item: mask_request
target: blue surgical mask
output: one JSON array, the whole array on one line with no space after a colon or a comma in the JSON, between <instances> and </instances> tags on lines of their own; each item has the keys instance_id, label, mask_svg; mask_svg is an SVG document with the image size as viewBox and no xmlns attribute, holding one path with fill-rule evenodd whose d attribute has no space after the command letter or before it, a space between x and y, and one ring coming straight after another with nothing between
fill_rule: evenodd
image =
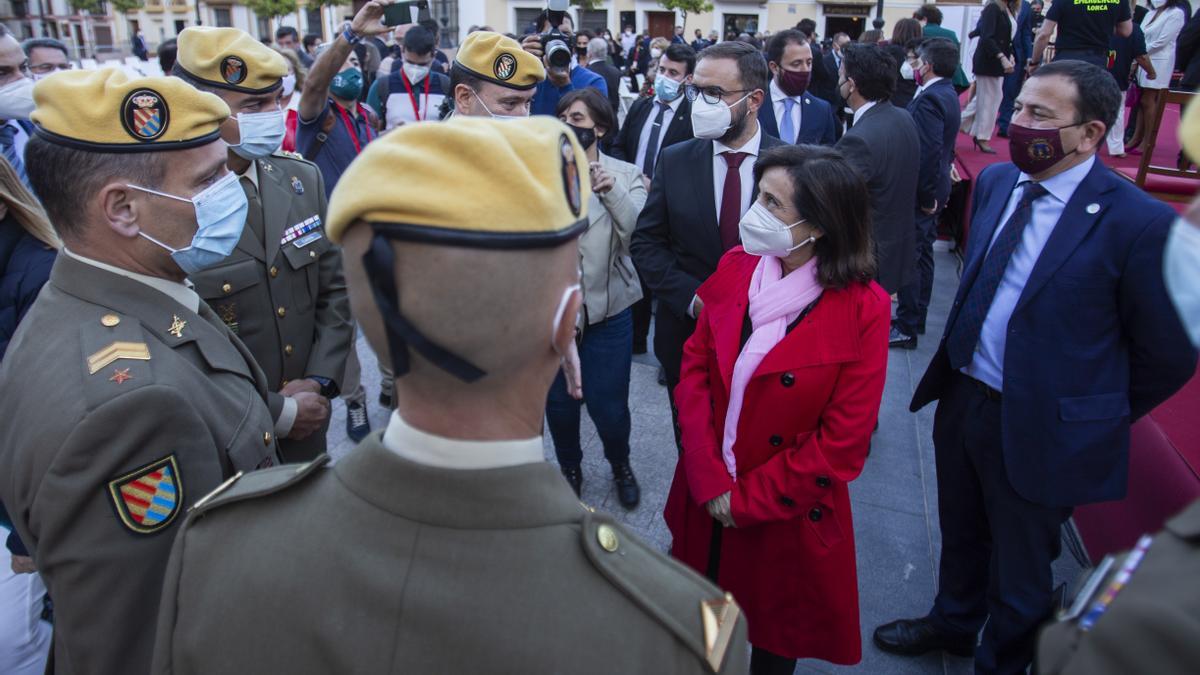
<instances>
[{"instance_id":1,"label":"blue surgical mask","mask_svg":"<svg viewBox=\"0 0 1200 675\"><path fill-rule=\"evenodd\" d=\"M190 199L133 185L128 187L163 197L193 204L196 213L197 229L189 246L181 249L174 249L140 230L139 235L170 252L172 258L186 274L192 275L218 264L231 254L241 237L249 207L247 198L240 184L238 175L230 172L209 187Z\"/></svg>"},{"instance_id":2,"label":"blue surgical mask","mask_svg":"<svg viewBox=\"0 0 1200 675\"><path fill-rule=\"evenodd\" d=\"M654 84L656 97L661 101L669 103L675 100L680 95L682 88L682 84L664 75L656 78Z\"/></svg>"},{"instance_id":3,"label":"blue surgical mask","mask_svg":"<svg viewBox=\"0 0 1200 675\"><path fill-rule=\"evenodd\" d=\"M267 157L279 148L286 133L286 113L277 108L273 111L258 113L238 113L237 119L241 140L239 144L229 146L235 153L244 159L251 160Z\"/></svg>"}]
</instances>

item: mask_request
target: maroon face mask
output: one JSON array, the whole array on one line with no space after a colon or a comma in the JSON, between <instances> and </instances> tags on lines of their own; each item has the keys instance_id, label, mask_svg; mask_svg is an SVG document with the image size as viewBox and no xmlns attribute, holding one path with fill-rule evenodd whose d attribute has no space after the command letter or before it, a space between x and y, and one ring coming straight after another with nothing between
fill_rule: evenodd
<instances>
[{"instance_id":1,"label":"maroon face mask","mask_svg":"<svg viewBox=\"0 0 1200 675\"><path fill-rule=\"evenodd\" d=\"M789 71L781 68L778 72L776 80L781 90L789 97L802 95L806 90L810 81L811 71Z\"/></svg>"},{"instance_id":2,"label":"maroon face mask","mask_svg":"<svg viewBox=\"0 0 1200 675\"><path fill-rule=\"evenodd\" d=\"M1043 128L1039 129L1022 126L1011 122L1008 130L1011 160L1022 171L1029 175L1036 175L1050 168L1075 150L1068 152L1063 149L1061 135L1062 129L1078 126L1078 123L1061 127Z\"/></svg>"}]
</instances>

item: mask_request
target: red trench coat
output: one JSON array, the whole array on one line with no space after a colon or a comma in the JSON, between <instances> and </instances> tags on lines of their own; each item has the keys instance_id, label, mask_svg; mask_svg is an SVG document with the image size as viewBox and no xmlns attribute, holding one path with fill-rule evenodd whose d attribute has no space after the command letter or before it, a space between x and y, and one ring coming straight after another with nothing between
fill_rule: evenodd
<instances>
[{"instance_id":1,"label":"red trench coat","mask_svg":"<svg viewBox=\"0 0 1200 675\"><path fill-rule=\"evenodd\" d=\"M734 449L738 478L733 481L720 455L731 379L747 308L749 282L758 259L735 247L698 291L704 305L695 331L684 347L680 381L674 393L684 447L663 515L673 535L672 555L704 574L707 568L713 521L702 505L730 490L735 527L723 530L718 584L732 593L747 615L750 643L779 655L794 658L817 658L848 665L862 660L854 540L847 483L861 472L876 422L885 381L890 320L890 298L877 284L855 284L843 290L826 290L811 312L766 356L747 386Z\"/></svg>"}]
</instances>

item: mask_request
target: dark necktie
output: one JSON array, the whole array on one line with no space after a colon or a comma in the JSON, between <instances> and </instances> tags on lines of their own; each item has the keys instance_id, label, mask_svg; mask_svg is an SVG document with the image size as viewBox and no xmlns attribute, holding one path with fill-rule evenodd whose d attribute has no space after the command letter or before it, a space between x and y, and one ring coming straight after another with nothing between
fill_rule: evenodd
<instances>
[{"instance_id":1,"label":"dark necktie","mask_svg":"<svg viewBox=\"0 0 1200 675\"><path fill-rule=\"evenodd\" d=\"M6 161L10 164L24 184L28 187L29 184L23 161L16 150L15 141L16 129L5 122L0 128L0 151Z\"/></svg>"},{"instance_id":2,"label":"dark necktie","mask_svg":"<svg viewBox=\"0 0 1200 675\"><path fill-rule=\"evenodd\" d=\"M647 176L653 177L662 125L664 114L670 111L670 105L659 101L657 104L659 109L653 122L645 153L643 164L643 173Z\"/></svg>"},{"instance_id":3,"label":"dark necktie","mask_svg":"<svg viewBox=\"0 0 1200 675\"><path fill-rule=\"evenodd\" d=\"M718 225L723 250L727 251L739 243L739 222L742 215L741 210L742 188L739 168L750 153L732 152L726 152L721 155L727 165L727 170L724 182Z\"/></svg>"},{"instance_id":4,"label":"dark necktie","mask_svg":"<svg viewBox=\"0 0 1200 675\"><path fill-rule=\"evenodd\" d=\"M254 234L256 239L266 248L262 203L256 185L247 177L243 176L239 181L247 197L249 207L248 208L246 225Z\"/></svg>"},{"instance_id":5,"label":"dark necktie","mask_svg":"<svg viewBox=\"0 0 1200 675\"><path fill-rule=\"evenodd\" d=\"M1039 184L1025 181L1022 195L1015 210L1004 225L987 254L972 286L968 291L956 319L947 336L946 347L951 367L957 370L967 366L972 360L975 348L980 338L982 327L1011 257L1022 239L1022 234L1032 217L1032 203L1037 199L1048 194L1047 190Z\"/></svg>"}]
</instances>

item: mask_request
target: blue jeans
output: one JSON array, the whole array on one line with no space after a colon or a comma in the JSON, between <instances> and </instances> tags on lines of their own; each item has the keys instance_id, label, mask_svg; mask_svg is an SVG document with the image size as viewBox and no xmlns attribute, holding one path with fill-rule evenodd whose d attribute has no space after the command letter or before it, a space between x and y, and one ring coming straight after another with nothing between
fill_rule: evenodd
<instances>
[{"instance_id":1,"label":"blue jeans","mask_svg":"<svg viewBox=\"0 0 1200 675\"><path fill-rule=\"evenodd\" d=\"M626 309L604 321L586 327L579 348L584 394L588 409L603 444L605 456L611 464L627 462L630 454L631 415L628 404L632 353L632 310ZM558 462L565 466L578 466L582 460L580 437L581 402L570 397L567 392L564 377L560 371L550 389L545 411Z\"/></svg>"}]
</instances>

